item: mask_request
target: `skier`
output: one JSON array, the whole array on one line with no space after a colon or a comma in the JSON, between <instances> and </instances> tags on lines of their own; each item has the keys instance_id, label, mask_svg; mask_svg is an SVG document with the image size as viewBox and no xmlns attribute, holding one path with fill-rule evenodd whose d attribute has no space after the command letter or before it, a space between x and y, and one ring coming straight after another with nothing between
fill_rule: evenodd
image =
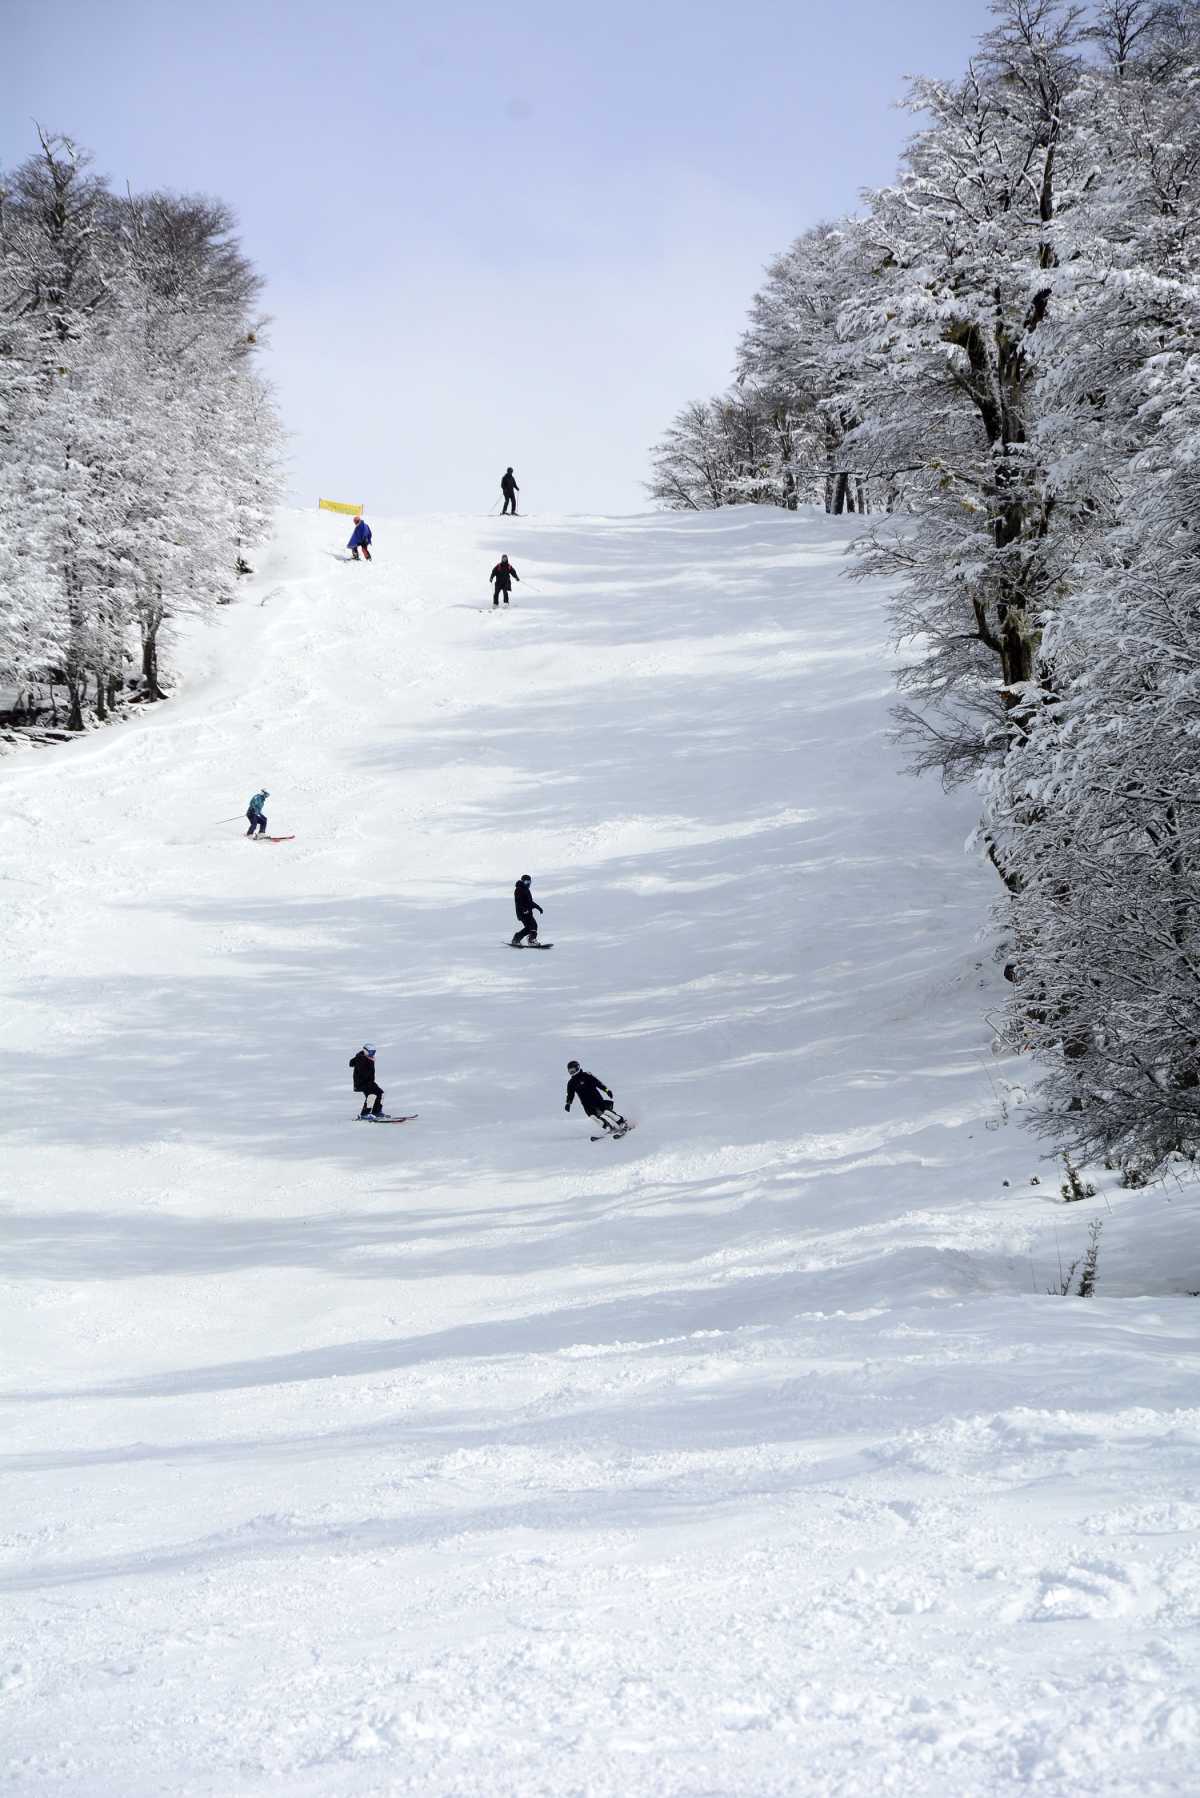
<instances>
[{"instance_id":1,"label":"skier","mask_svg":"<svg viewBox=\"0 0 1200 1798\"><path fill-rule=\"evenodd\" d=\"M493 605L498 606L500 602L500 593L504 595L503 604L508 605L512 581L520 578L505 552L494 567L489 577L493 585Z\"/></svg>"},{"instance_id":2,"label":"skier","mask_svg":"<svg viewBox=\"0 0 1200 1798\"><path fill-rule=\"evenodd\" d=\"M542 913L542 908L532 899L530 874L523 874L514 886L514 901L517 917L521 927L511 940L513 946L517 946L527 937L532 945L537 942L538 928L534 913Z\"/></svg>"},{"instance_id":3,"label":"skier","mask_svg":"<svg viewBox=\"0 0 1200 1798\"><path fill-rule=\"evenodd\" d=\"M520 490L515 478L511 464L502 477L500 485L504 498L501 516L510 512L517 516L516 495Z\"/></svg>"},{"instance_id":4,"label":"skier","mask_svg":"<svg viewBox=\"0 0 1200 1798\"><path fill-rule=\"evenodd\" d=\"M379 1118L384 1115L382 1108L383 1092L375 1080L375 1066L374 1059L376 1051L374 1046L365 1045L350 1060L349 1065L353 1072L353 1091L362 1094L362 1108L359 1118ZM367 1100L374 1097L374 1107L369 1110Z\"/></svg>"},{"instance_id":5,"label":"skier","mask_svg":"<svg viewBox=\"0 0 1200 1798\"><path fill-rule=\"evenodd\" d=\"M264 789L256 793L250 800L246 814L249 824L246 836L253 838L257 832L265 835L268 821L262 809L263 803L270 795L268 790Z\"/></svg>"},{"instance_id":6,"label":"skier","mask_svg":"<svg viewBox=\"0 0 1200 1798\"><path fill-rule=\"evenodd\" d=\"M366 561L371 562L370 545L372 538L371 528L364 521L360 515L354 515L354 530L347 546L351 552L352 559L358 562L360 548Z\"/></svg>"},{"instance_id":7,"label":"skier","mask_svg":"<svg viewBox=\"0 0 1200 1798\"><path fill-rule=\"evenodd\" d=\"M585 1114L599 1122L603 1130L619 1137L629 1130L628 1120L615 1111L613 1094L596 1076L583 1070L578 1060L570 1060L567 1065L569 1076L565 1111L570 1112L574 1099L578 1097Z\"/></svg>"}]
</instances>

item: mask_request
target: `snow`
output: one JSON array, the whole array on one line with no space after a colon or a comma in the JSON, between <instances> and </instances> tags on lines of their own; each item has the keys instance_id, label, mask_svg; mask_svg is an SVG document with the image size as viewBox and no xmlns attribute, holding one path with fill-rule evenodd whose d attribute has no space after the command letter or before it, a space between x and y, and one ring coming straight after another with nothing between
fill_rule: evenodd
<instances>
[{"instance_id":1,"label":"snow","mask_svg":"<svg viewBox=\"0 0 1200 1798\"><path fill-rule=\"evenodd\" d=\"M841 580L852 522L743 509L639 518L374 520L376 562L341 565L338 522L289 514L237 605L186 638L182 694L134 721L2 764L5 1081L0 1767L10 1790L42 1794L436 1794L464 1798L1195 1793L1199 1740L1200 1474L1194 1188L1123 1191L1093 1169L1097 1198L1061 1206L1059 1170L1020 1122L1028 1066L994 1057L986 1017L1002 990L986 924L995 878L965 852L973 800L903 778L887 732L891 693L883 589ZM608 1080L637 1133L598 1145L562 1106L569 1055ZM347 1059L373 1040L390 1109L420 1114L395 1130L354 1125ZM512 881L531 871L551 955L511 954ZM1105 1221L1096 1299L1048 1296L1097 1215ZM247 845L231 815L262 784L278 845ZM485 572L507 547L522 577L508 615L491 612Z\"/></svg>"}]
</instances>

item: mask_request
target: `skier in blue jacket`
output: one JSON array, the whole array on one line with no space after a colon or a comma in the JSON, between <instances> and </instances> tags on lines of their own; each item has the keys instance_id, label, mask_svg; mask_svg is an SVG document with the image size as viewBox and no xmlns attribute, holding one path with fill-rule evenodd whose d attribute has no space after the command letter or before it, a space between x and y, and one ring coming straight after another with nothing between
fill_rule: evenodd
<instances>
[{"instance_id":1,"label":"skier in blue jacket","mask_svg":"<svg viewBox=\"0 0 1200 1798\"><path fill-rule=\"evenodd\" d=\"M267 819L262 809L264 800L270 796L268 790L264 789L256 793L250 800L246 814L249 824L249 828L245 835L252 838L256 833L265 834L267 827Z\"/></svg>"},{"instance_id":2,"label":"skier in blue jacket","mask_svg":"<svg viewBox=\"0 0 1200 1798\"><path fill-rule=\"evenodd\" d=\"M348 544L353 560L358 561L360 548L366 561L371 561L370 548L372 531L359 514L354 516L354 530Z\"/></svg>"}]
</instances>

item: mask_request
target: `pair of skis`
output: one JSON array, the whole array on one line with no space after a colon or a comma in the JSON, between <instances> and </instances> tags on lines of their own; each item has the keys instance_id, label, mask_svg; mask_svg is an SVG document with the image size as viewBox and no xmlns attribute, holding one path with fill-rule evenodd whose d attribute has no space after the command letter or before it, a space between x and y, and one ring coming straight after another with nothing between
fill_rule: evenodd
<instances>
[{"instance_id":1,"label":"pair of skis","mask_svg":"<svg viewBox=\"0 0 1200 1798\"><path fill-rule=\"evenodd\" d=\"M364 1114L360 1113L355 1115L355 1121L365 1121L380 1124L402 1124L417 1119L420 1114L407 1114L398 1116L378 1115L370 1113ZM602 1132L589 1136L592 1142L609 1139L619 1140L637 1126L634 1122L629 1122L622 1128Z\"/></svg>"}]
</instances>

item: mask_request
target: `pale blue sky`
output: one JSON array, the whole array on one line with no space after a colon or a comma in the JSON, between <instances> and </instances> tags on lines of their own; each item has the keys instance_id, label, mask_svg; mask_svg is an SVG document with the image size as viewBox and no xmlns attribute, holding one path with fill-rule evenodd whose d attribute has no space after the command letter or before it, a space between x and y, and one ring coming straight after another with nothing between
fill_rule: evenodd
<instances>
[{"instance_id":1,"label":"pale blue sky","mask_svg":"<svg viewBox=\"0 0 1200 1798\"><path fill-rule=\"evenodd\" d=\"M529 511L643 510L649 446L681 404L725 385L743 313L766 261L806 226L854 205L859 188L888 179L912 121L892 108L908 73L957 74L988 21L986 0L847 1L683 0L530 0L504 7L463 0L263 3L245 0L1 0L0 165L30 153L34 119L86 142L114 184L214 192L237 208L246 248L267 279L272 351L266 360L291 432L293 497L313 504L320 493L365 502L373 512L489 508L504 464L514 462Z\"/></svg>"}]
</instances>

